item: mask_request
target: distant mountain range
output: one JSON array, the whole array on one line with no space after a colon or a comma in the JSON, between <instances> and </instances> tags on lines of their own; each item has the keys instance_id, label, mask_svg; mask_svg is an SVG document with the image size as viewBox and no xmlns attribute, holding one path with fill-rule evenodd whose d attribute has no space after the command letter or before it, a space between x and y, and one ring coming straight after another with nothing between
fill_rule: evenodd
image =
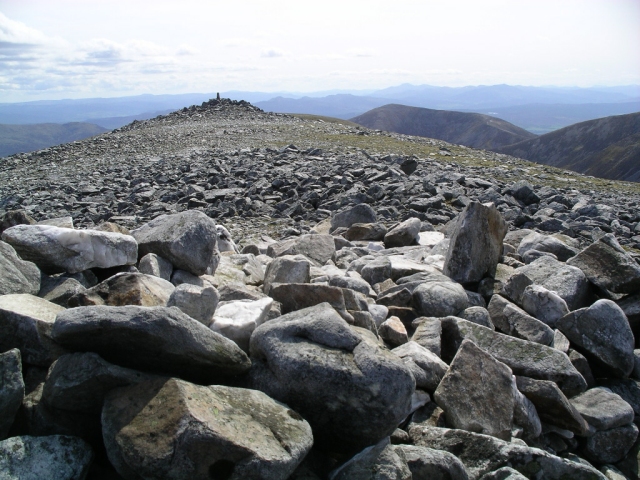
<instances>
[{"instance_id":1,"label":"distant mountain range","mask_svg":"<svg viewBox=\"0 0 640 480\"><path fill-rule=\"evenodd\" d=\"M83 139L103 133L109 130L100 126L89 123L74 122L63 124L50 123L30 125L12 125L0 124L0 157L7 156L15 153L28 152L43 149L54 145L61 144Z\"/></svg>"},{"instance_id":2,"label":"distant mountain range","mask_svg":"<svg viewBox=\"0 0 640 480\"><path fill-rule=\"evenodd\" d=\"M571 170L602 178L640 182L640 113L614 116L579 123L532 139L496 149L496 151L540 163Z\"/></svg>"},{"instance_id":3,"label":"distant mountain range","mask_svg":"<svg viewBox=\"0 0 640 480\"><path fill-rule=\"evenodd\" d=\"M390 131L398 133L441 139L451 143L460 144L472 147L490 150L537 137L534 134L503 120L487 115L413 107L391 104L376 108L352 119L351 121L369 128Z\"/></svg>"}]
</instances>

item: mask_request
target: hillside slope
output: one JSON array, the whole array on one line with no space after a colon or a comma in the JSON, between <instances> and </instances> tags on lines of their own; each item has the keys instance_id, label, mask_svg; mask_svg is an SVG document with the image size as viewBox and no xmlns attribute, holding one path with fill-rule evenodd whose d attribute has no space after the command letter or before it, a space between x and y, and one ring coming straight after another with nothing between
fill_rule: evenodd
<instances>
[{"instance_id":1,"label":"hillside slope","mask_svg":"<svg viewBox=\"0 0 640 480\"><path fill-rule=\"evenodd\" d=\"M535 138L534 134L498 118L480 114L428 109L394 104L390 104L377 108L351 119L351 121L370 128L411 135L440 139L449 142L469 146L474 148L493 149L518 142Z\"/></svg>"},{"instance_id":2,"label":"hillside slope","mask_svg":"<svg viewBox=\"0 0 640 480\"><path fill-rule=\"evenodd\" d=\"M2 157L22 152L29 152L49 147L55 145L66 143L91 137L109 130L93 123L73 122L74 123L58 124L52 123L21 125L14 125L0 124L0 157Z\"/></svg>"},{"instance_id":3,"label":"hillside slope","mask_svg":"<svg viewBox=\"0 0 640 480\"><path fill-rule=\"evenodd\" d=\"M624 115L614 116L578 123L533 139L496 149L497 151L539 163L567 169L586 174L615 180L640 181L640 112Z\"/></svg>"}]
</instances>

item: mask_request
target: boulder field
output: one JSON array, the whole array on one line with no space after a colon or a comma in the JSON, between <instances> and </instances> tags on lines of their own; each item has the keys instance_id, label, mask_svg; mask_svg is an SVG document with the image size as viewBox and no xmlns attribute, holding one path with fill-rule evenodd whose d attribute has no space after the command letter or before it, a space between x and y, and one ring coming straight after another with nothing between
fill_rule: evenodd
<instances>
[{"instance_id":1,"label":"boulder field","mask_svg":"<svg viewBox=\"0 0 640 480\"><path fill-rule=\"evenodd\" d=\"M580 191L565 194L521 180L501 187L473 176L421 183L426 193L397 206L378 202L408 194L406 180L423 166L406 158L369 179L368 193L310 190L305 201L294 190L312 178L303 172L279 170L278 203L242 197L237 191L194 190L194 198L175 210L157 209L138 216L112 215L106 221L88 210L77 216L40 216L46 209L11 209L5 201L0 224L0 479L280 479L284 480L381 479L638 479L640 407L640 264L633 248L640 229L630 210L608 206ZM235 236L231 215L218 215L236 194L235 213L249 206L305 219L276 233L250 214L243 235ZM121 211L143 206L144 184ZM281 160L301 154L290 145L279 154ZM328 190L343 180L318 176ZM353 178L374 173L351 171Z\"/></svg>"}]
</instances>

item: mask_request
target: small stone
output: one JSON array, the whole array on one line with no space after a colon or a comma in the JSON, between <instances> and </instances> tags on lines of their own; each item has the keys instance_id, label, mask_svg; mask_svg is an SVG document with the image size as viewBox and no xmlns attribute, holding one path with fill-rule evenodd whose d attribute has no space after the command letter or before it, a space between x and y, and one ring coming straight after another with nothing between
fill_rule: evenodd
<instances>
[{"instance_id":1,"label":"small stone","mask_svg":"<svg viewBox=\"0 0 640 480\"><path fill-rule=\"evenodd\" d=\"M383 340L393 347L399 346L408 342L408 335L405 327L398 317L392 316L386 320L379 326L378 331Z\"/></svg>"},{"instance_id":2,"label":"small stone","mask_svg":"<svg viewBox=\"0 0 640 480\"><path fill-rule=\"evenodd\" d=\"M396 226L384 236L384 243L386 248L400 247L414 244L422 226L421 220L417 218L409 218Z\"/></svg>"},{"instance_id":3,"label":"small stone","mask_svg":"<svg viewBox=\"0 0 640 480\"><path fill-rule=\"evenodd\" d=\"M170 281L173 270L173 265L168 261L162 257L153 253L150 253L143 256L140 260L138 268L139 272L144 274L157 276L165 280Z\"/></svg>"},{"instance_id":4,"label":"small stone","mask_svg":"<svg viewBox=\"0 0 640 480\"><path fill-rule=\"evenodd\" d=\"M185 283L180 285L173 290L166 304L169 307L173 306L177 307L186 314L207 326L211 324L215 312L220 298L218 291L212 286L201 287Z\"/></svg>"}]
</instances>

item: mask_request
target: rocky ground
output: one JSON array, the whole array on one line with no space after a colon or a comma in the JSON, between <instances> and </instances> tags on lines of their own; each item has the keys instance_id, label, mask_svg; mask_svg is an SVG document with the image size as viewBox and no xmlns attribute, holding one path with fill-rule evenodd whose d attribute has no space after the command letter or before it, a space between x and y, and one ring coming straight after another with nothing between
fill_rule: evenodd
<instances>
[{"instance_id":1,"label":"rocky ground","mask_svg":"<svg viewBox=\"0 0 640 480\"><path fill-rule=\"evenodd\" d=\"M316 117L267 114L245 102L213 101L79 142L0 160L0 326L0 478L66 478L465 479L638 478L640 398L640 332L640 187L636 184L605 181L439 141L368 130L346 122Z\"/></svg>"}]
</instances>

